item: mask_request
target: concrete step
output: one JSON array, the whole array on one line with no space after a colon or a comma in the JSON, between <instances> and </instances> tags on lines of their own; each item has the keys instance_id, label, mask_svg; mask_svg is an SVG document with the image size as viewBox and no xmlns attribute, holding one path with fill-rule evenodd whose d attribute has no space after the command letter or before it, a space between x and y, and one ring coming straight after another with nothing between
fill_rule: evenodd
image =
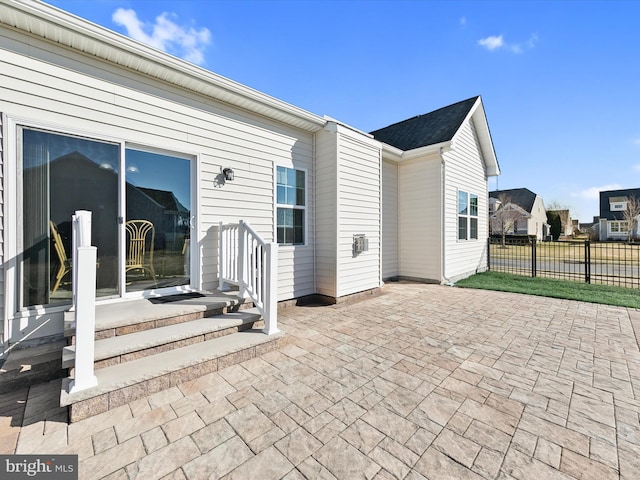
<instances>
[{"instance_id":1,"label":"concrete step","mask_svg":"<svg viewBox=\"0 0 640 480\"><path fill-rule=\"evenodd\" d=\"M70 377L64 380L61 395L61 406L69 406L69 420L73 422L101 413L132 401L224 368L258 356L278 348L282 334L268 335L256 330L245 330L232 335L228 335L145 357L96 370L97 386L77 392L69 393Z\"/></svg>"},{"instance_id":2,"label":"concrete step","mask_svg":"<svg viewBox=\"0 0 640 480\"><path fill-rule=\"evenodd\" d=\"M260 312L255 308L240 311L217 315L142 331L100 339L95 341L95 368L99 369L169 350L227 335L262 325ZM75 344L64 348L63 352L62 367L67 368L73 368L75 357ZM260 321L260 325L255 324Z\"/></svg>"},{"instance_id":3,"label":"concrete step","mask_svg":"<svg viewBox=\"0 0 640 480\"><path fill-rule=\"evenodd\" d=\"M198 319L252 307L254 306L233 294L238 292L226 293L193 292L165 297L132 300L119 303L107 303L96 306L96 331L95 340L121 335L182 323ZM64 325L65 336L72 337L75 333L75 311L65 312Z\"/></svg>"},{"instance_id":4,"label":"concrete step","mask_svg":"<svg viewBox=\"0 0 640 480\"><path fill-rule=\"evenodd\" d=\"M7 357L0 367L0 394L56 379L64 377L66 373L62 366L60 353L67 343L66 339L26 348L13 350L7 354Z\"/></svg>"}]
</instances>

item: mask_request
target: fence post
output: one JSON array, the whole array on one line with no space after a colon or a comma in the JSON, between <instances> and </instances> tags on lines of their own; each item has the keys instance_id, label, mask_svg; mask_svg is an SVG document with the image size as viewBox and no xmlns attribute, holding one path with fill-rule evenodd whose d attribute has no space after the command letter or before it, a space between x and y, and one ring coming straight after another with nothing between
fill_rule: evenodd
<instances>
[{"instance_id":1,"label":"fence post","mask_svg":"<svg viewBox=\"0 0 640 480\"><path fill-rule=\"evenodd\" d=\"M586 240L585 241L585 282L589 284L590 284L591 276L591 255L590 240L588 239Z\"/></svg>"},{"instance_id":2,"label":"fence post","mask_svg":"<svg viewBox=\"0 0 640 480\"><path fill-rule=\"evenodd\" d=\"M487 270L490 271L491 269L491 251L490 253L491 248L490 247L491 243L491 239L489 236L487 239Z\"/></svg>"},{"instance_id":3,"label":"fence post","mask_svg":"<svg viewBox=\"0 0 640 480\"><path fill-rule=\"evenodd\" d=\"M532 238L532 244L531 242L532 248L532 253L531 257L532 261L531 267L532 277L536 277L537 276L537 272L536 268L537 268L536 247L536 238Z\"/></svg>"}]
</instances>

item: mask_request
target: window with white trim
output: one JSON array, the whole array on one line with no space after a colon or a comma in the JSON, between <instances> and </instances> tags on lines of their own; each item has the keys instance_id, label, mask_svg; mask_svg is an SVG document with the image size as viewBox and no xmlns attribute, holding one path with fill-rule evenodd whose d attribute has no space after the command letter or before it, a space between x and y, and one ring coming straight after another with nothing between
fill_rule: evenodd
<instances>
[{"instance_id":1,"label":"window with white trim","mask_svg":"<svg viewBox=\"0 0 640 480\"><path fill-rule=\"evenodd\" d=\"M619 233L623 234L628 232L628 222L626 221L610 221L609 224L610 233Z\"/></svg>"},{"instance_id":2,"label":"window with white trim","mask_svg":"<svg viewBox=\"0 0 640 480\"><path fill-rule=\"evenodd\" d=\"M463 191L458 191L458 240L478 239L478 195Z\"/></svg>"},{"instance_id":3,"label":"window with white trim","mask_svg":"<svg viewBox=\"0 0 640 480\"><path fill-rule=\"evenodd\" d=\"M277 219L276 217L277 230L276 235L278 244L289 245L303 245L305 241L306 193L306 176L305 171L278 166L276 174L276 187Z\"/></svg>"}]
</instances>

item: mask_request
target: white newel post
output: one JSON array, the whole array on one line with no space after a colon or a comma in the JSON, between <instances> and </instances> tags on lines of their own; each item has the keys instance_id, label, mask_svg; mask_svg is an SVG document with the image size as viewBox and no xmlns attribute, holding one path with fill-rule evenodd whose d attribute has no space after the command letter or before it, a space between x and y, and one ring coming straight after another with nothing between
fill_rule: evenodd
<instances>
[{"instance_id":1,"label":"white newel post","mask_svg":"<svg viewBox=\"0 0 640 480\"><path fill-rule=\"evenodd\" d=\"M275 243L267 243L265 246L267 261L265 277L266 282L264 296L264 311L265 327L263 331L268 335L278 333L277 320L277 305L278 307L277 294L278 250L278 245Z\"/></svg>"},{"instance_id":2,"label":"white newel post","mask_svg":"<svg viewBox=\"0 0 640 480\"><path fill-rule=\"evenodd\" d=\"M70 393L86 389L97 385L97 379L94 373L95 305L97 248L91 245L91 211L77 211L73 218L73 226L74 230L73 239L74 244L73 261L73 284L76 327L74 380L70 385Z\"/></svg>"}]
</instances>

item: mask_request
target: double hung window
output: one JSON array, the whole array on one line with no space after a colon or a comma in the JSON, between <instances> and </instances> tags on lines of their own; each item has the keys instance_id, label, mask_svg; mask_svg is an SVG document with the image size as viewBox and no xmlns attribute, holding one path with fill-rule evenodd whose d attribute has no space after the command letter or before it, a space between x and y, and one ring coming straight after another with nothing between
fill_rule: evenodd
<instances>
[{"instance_id":1,"label":"double hung window","mask_svg":"<svg viewBox=\"0 0 640 480\"><path fill-rule=\"evenodd\" d=\"M458 240L478 239L478 195L463 191L458 191Z\"/></svg>"},{"instance_id":2,"label":"double hung window","mask_svg":"<svg viewBox=\"0 0 640 480\"><path fill-rule=\"evenodd\" d=\"M287 245L303 245L305 241L306 194L306 176L305 171L278 166L277 169L276 193L277 211L277 243Z\"/></svg>"}]
</instances>

